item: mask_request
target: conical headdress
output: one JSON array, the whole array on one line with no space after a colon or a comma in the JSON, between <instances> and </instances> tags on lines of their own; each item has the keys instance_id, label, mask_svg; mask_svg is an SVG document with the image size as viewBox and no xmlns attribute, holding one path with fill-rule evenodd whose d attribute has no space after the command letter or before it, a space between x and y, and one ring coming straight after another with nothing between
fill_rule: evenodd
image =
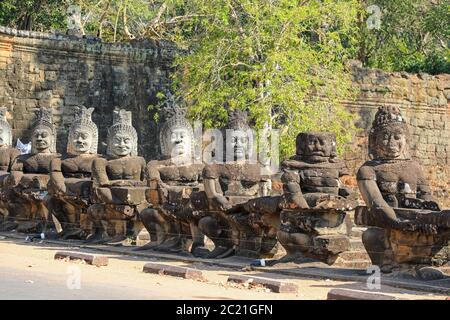
<instances>
[{"instance_id":1,"label":"conical headdress","mask_svg":"<svg viewBox=\"0 0 450 320\"><path fill-rule=\"evenodd\" d=\"M163 113L165 116L165 121L160 130L159 137L160 144L161 148L161 152L163 156L171 156L171 152L169 140L171 133L174 128L182 128L186 129L190 137L191 144L190 146L192 154L193 150L193 146L194 142L193 131L192 127L189 122L186 118L186 109L179 106L176 101L174 96L169 92L165 93L167 99L162 108Z\"/></svg>"},{"instance_id":2,"label":"conical headdress","mask_svg":"<svg viewBox=\"0 0 450 320\"><path fill-rule=\"evenodd\" d=\"M120 109L116 108L113 113L113 122L112 126L108 129L108 133L107 142L108 140L107 149L107 154L111 156L113 155L111 148L112 146L112 139L114 135L120 132L127 134L132 138L133 146L131 153L131 156L137 156L137 141L138 143L137 133L135 129L132 125L132 115L131 111L128 111L124 109Z\"/></svg>"},{"instance_id":3,"label":"conical headdress","mask_svg":"<svg viewBox=\"0 0 450 320\"><path fill-rule=\"evenodd\" d=\"M84 106L78 106L76 108L74 121L69 130L68 142L67 147L67 153L75 153L73 145L74 136L76 129L80 128L87 129L91 133L92 139L92 144L89 153L96 154L98 145L98 128L96 124L92 120L92 114L95 108L87 108Z\"/></svg>"},{"instance_id":4,"label":"conical headdress","mask_svg":"<svg viewBox=\"0 0 450 320\"><path fill-rule=\"evenodd\" d=\"M50 152L55 153L56 151L56 129L54 125L53 124L53 115L52 110L53 109L49 108L40 107L35 113L36 113L36 119L32 126L32 132L39 128L43 128L48 129L51 133L52 136L50 148ZM32 153L35 153L35 150L33 150L33 145L32 147Z\"/></svg>"}]
</instances>

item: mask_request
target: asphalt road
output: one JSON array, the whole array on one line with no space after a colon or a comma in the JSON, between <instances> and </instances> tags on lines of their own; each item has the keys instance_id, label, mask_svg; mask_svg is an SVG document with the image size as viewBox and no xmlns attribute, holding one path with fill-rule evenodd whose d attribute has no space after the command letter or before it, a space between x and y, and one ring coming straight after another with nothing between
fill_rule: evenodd
<instances>
[{"instance_id":1,"label":"asphalt road","mask_svg":"<svg viewBox=\"0 0 450 320\"><path fill-rule=\"evenodd\" d=\"M106 286L100 283L88 281L82 281L78 290L77 281L71 281L69 278L72 274L67 274L36 272L31 273L28 271L19 270L10 268L0 267L0 299L14 300L18 299L23 300L35 299L42 300L52 300L56 299L63 300L71 299L82 300L105 300L126 299L137 300L150 299L154 300L161 299L173 299L173 297L161 295L160 289L156 287L150 287L143 289L128 286L122 283L110 283ZM69 282L69 287L66 283Z\"/></svg>"}]
</instances>

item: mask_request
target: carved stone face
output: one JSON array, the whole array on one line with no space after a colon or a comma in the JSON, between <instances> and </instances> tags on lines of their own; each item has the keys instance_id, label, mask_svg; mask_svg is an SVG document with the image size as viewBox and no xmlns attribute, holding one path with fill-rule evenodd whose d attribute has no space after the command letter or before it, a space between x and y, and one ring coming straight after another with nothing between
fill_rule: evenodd
<instances>
[{"instance_id":1,"label":"carved stone face","mask_svg":"<svg viewBox=\"0 0 450 320\"><path fill-rule=\"evenodd\" d=\"M234 130L231 134L231 138L230 145L234 155L234 160L236 161L241 160L245 160L247 154L249 149L249 141L248 136L246 131L242 130Z\"/></svg>"},{"instance_id":2,"label":"carved stone face","mask_svg":"<svg viewBox=\"0 0 450 320\"><path fill-rule=\"evenodd\" d=\"M92 134L89 130L79 127L81 128L76 128L73 133L73 139L71 142L73 146L73 150L77 153L80 154L89 153L93 142L93 138Z\"/></svg>"},{"instance_id":3,"label":"carved stone face","mask_svg":"<svg viewBox=\"0 0 450 320\"><path fill-rule=\"evenodd\" d=\"M4 147L8 146L9 136L9 131L4 128L0 126L0 147Z\"/></svg>"},{"instance_id":4,"label":"carved stone face","mask_svg":"<svg viewBox=\"0 0 450 320\"><path fill-rule=\"evenodd\" d=\"M384 128L378 132L376 136L374 149L377 158L388 159L399 159L404 157L407 147L407 139L406 135L402 130L398 129L393 130L388 128Z\"/></svg>"},{"instance_id":5,"label":"carved stone face","mask_svg":"<svg viewBox=\"0 0 450 320\"><path fill-rule=\"evenodd\" d=\"M133 140L131 136L122 132L118 132L113 136L111 140L112 146L111 150L113 154L114 155L118 157L122 157L130 155L132 151L133 147Z\"/></svg>"},{"instance_id":6,"label":"carved stone face","mask_svg":"<svg viewBox=\"0 0 450 320\"><path fill-rule=\"evenodd\" d=\"M36 152L37 153L50 153L50 149L52 145L52 132L48 129L41 127L39 127L34 130L32 137L32 147Z\"/></svg>"},{"instance_id":7,"label":"carved stone face","mask_svg":"<svg viewBox=\"0 0 450 320\"><path fill-rule=\"evenodd\" d=\"M169 140L169 144L171 155L175 157L182 156L189 156L191 153L191 143L192 143L190 134L186 128L176 127L171 130L171 134Z\"/></svg>"},{"instance_id":8,"label":"carved stone face","mask_svg":"<svg viewBox=\"0 0 450 320\"><path fill-rule=\"evenodd\" d=\"M335 156L336 144L334 136L332 134L308 133L304 133L299 135L296 146L297 150L297 154L301 155L302 157L315 162L321 162L331 158Z\"/></svg>"}]
</instances>

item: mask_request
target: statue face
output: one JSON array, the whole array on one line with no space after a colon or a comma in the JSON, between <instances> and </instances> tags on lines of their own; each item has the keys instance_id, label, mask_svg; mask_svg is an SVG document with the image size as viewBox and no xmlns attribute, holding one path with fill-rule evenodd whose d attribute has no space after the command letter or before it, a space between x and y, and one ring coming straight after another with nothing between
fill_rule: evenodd
<instances>
[{"instance_id":1,"label":"statue face","mask_svg":"<svg viewBox=\"0 0 450 320\"><path fill-rule=\"evenodd\" d=\"M332 156L335 145L335 141L331 137L311 134L308 134L305 141L297 145L297 153L314 161L324 161L324 158L329 158Z\"/></svg>"},{"instance_id":2,"label":"statue face","mask_svg":"<svg viewBox=\"0 0 450 320\"><path fill-rule=\"evenodd\" d=\"M235 161L240 160L245 160L246 156L249 146L249 141L248 136L246 131L240 130L233 130L232 134L231 135L231 147L233 151L234 155L234 159Z\"/></svg>"},{"instance_id":3,"label":"statue face","mask_svg":"<svg viewBox=\"0 0 450 320\"><path fill-rule=\"evenodd\" d=\"M377 134L376 139L376 152L378 158L389 159L396 159L402 157L405 153L407 145L406 135L400 130L394 130L384 129Z\"/></svg>"},{"instance_id":4,"label":"statue face","mask_svg":"<svg viewBox=\"0 0 450 320\"><path fill-rule=\"evenodd\" d=\"M171 135L169 141L170 150L173 157L190 155L191 151L191 138L187 129L183 128L175 128L171 130Z\"/></svg>"},{"instance_id":5,"label":"statue face","mask_svg":"<svg viewBox=\"0 0 450 320\"><path fill-rule=\"evenodd\" d=\"M1 127L0 128L0 147L4 147L7 146L9 138L9 134L8 131Z\"/></svg>"},{"instance_id":6,"label":"statue face","mask_svg":"<svg viewBox=\"0 0 450 320\"><path fill-rule=\"evenodd\" d=\"M131 136L123 133L118 133L113 136L111 143L112 143L112 149L111 147L112 152L115 156L122 157L130 155L132 151L133 147L133 141Z\"/></svg>"},{"instance_id":7,"label":"statue face","mask_svg":"<svg viewBox=\"0 0 450 320\"><path fill-rule=\"evenodd\" d=\"M72 142L74 151L80 154L87 153L90 151L93 141L92 133L89 130L81 128L78 128L74 130L73 134L73 138Z\"/></svg>"},{"instance_id":8,"label":"statue face","mask_svg":"<svg viewBox=\"0 0 450 320\"><path fill-rule=\"evenodd\" d=\"M38 128L34 130L32 138L32 143L33 149L37 151L37 153L45 153L50 152L50 150L52 143L52 134L49 129L42 128Z\"/></svg>"}]
</instances>

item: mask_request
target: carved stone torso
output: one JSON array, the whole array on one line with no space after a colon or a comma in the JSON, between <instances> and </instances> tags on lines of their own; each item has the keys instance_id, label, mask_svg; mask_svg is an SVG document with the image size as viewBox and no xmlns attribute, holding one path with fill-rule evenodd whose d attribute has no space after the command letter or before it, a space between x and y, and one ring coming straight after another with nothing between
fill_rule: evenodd
<instances>
[{"instance_id":1,"label":"carved stone torso","mask_svg":"<svg viewBox=\"0 0 450 320\"><path fill-rule=\"evenodd\" d=\"M283 162L283 169L297 170L300 177L301 182L300 182L302 193L306 194L309 193L321 193L334 195L338 195L339 189L341 185L339 177L346 174L345 165L343 162L332 162L310 163L300 160L293 159Z\"/></svg>"},{"instance_id":2,"label":"carved stone torso","mask_svg":"<svg viewBox=\"0 0 450 320\"><path fill-rule=\"evenodd\" d=\"M117 180L125 180L142 181L143 173L143 168L145 168L145 160L143 157L133 156L131 157L127 157L115 159L109 159L106 164L106 172L110 181Z\"/></svg>"},{"instance_id":3,"label":"carved stone torso","mask_svg":"<svg viewBox=\"0 0 450 320\"><path fill-rule=\"evenodd\" d=\"M169 185L174 186L182 185L185 186L193 186L197 185L202 179L202 171L204 166L201 164L195 164L184 166L177 166L167 160L165 161L161 161L153 162L149 163L149 166L155 166L159 172L160 177L163 182Z\"/></svg>"},{"instance_id":4,"label":"carved stone torso","mask_svg":"<svg viewBox=\"0 0 450 320\"><path fill-rule=\"evenodd\" d=\"M92 171L92 166L93 160L99 155L65 155L61 160L61 170L64 176L68 178L90 178Z\"/></svg>"},{"instance_id":5,"label":"carved stone torso","mask_svg":"<svg viewBox=\"0 0 450 320\"><path fill-rule=\"evenodd\" d=\"M204 178L216 179L216 190L221 190L224 196L234 203L235 202L243 202L255 197L260 196L260 182L268 180L261 175L261 167L257 164L252 164L244 163L246 164L227 163L225 164L214 164L206 166L203 174Z\"/></svg>"},{"instance_id":6,"label":"carved stone torso","mask_svg":"<svg viewBox=\"0 0 450 320\"><path fill-rule=\"evenodd\" d=\"M397 206L403 196L411 198L419 198L427 200L430 195L430 190L419 164L413 160L403 160L381 161L371 160L373 161L367 161L359 170L357 176L357 180L375 180L384 199L390 206Z\"/></svg>"},{"instance_id":7,"label":"carved stone torso","mask_svg":"<svg viewBox=\"0 0 450 320\"><path fill-rule=\"evenodd\" d=\"M31 174L35 173L40 174L48 174L50 171L50 164L51 160L55 158L60 156L60 154L54 153L45 154L37 153L38 154L26 155L22 155L18 158L18 162L21 162L23 165L23 173L27 174Z\"/></svg>"}]
</instances>

